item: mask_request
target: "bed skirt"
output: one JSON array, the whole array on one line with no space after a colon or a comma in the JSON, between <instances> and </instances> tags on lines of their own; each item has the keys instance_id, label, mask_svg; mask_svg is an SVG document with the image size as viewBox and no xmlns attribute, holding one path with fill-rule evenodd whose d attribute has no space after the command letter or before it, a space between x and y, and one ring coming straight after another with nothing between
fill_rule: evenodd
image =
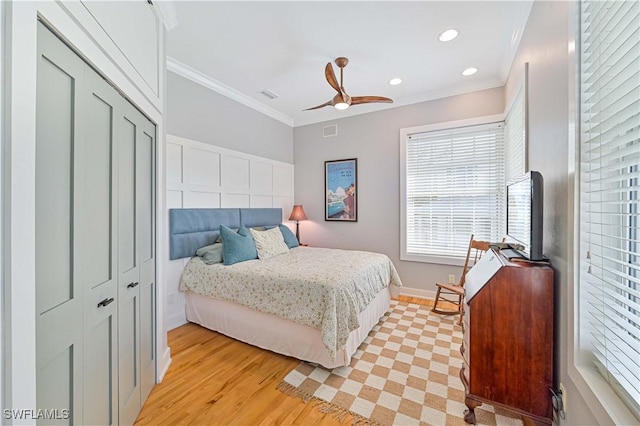
<instances>
[{"instance_id":1,"label":"bed skirt","mask_svg":"<svg viewBox=\"0 0 640 426\"><path fill-rule=\"evenodd\" d=\"M334 368L349 365L351 358L373 327L389 309L392 291L387 286L371 302L367 308L358 315L360 327L350 333L345 346L337 352L335 360L331 358L322 341L320 330L296 323L273 315L267 314L230 302L190 292L186 292L186 316L187 320L241 341L258 347L306 361L319 364L327 368Z\"/></svg>"}]
</instances>

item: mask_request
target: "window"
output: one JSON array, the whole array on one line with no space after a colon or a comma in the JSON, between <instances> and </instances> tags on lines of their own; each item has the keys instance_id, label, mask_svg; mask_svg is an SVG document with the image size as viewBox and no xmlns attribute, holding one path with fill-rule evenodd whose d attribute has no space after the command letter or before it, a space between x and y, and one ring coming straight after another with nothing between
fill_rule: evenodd
<instances>
[{"instance_id":1,"label":"window","mask_svg":"<svg viewBox=\"0 0 640 426\"><path fill-rule=\"evenodd\" d=\"M498 241L504 233L504 193L505 187L503 122L476 125L478 124L429 131L430 126L414 129L404 129L401 137L402 227L402 259L451 264L458 264L465 257L470 234L474 234L477 239Z\"/></svg>"},{"instance_id":2,"label":"window","mask_svg":"<svg viewBox=\"0 0 640 426\"><path fill-rule=\"evenodd\" d=\"M525 87L522 87L518 92L515 97L505 119L504 133L505 135L505 174L506 182L510 182L524 174L527 170L526 165L526 144L525 137L526 133L525 112Z\"/></svg>"},{"instance_id":3,"label":"window","mask_svg":"<svg viewBox=\"0 0 640 426\"><path fill-rule=\"evenodd\" d=\"M640 190L640 6L637 1L623 2L583 1L581 13L581 77L580 202L580 306L581 310L580 339L587 358L585 362L595 366L636 415L640 417L640 242L638 198Z\"/></svg>"}]
</instances>

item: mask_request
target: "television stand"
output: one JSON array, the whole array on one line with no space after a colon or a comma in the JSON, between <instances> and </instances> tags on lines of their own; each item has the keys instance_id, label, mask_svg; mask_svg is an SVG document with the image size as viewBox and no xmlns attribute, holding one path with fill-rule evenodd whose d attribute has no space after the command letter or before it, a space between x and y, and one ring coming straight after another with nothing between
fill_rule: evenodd
<instances>
[{"instance_id":1,"label":"television stand","mask_svg":"<svg viewBox=\"0 0 640 426\"><path fill-rule=\"evenodd\" d=\"M505 257L510 260L513 259L521 259L525 257L519 252L512 248L506 248L499 251Z\"/></svg>"}]
</instances>

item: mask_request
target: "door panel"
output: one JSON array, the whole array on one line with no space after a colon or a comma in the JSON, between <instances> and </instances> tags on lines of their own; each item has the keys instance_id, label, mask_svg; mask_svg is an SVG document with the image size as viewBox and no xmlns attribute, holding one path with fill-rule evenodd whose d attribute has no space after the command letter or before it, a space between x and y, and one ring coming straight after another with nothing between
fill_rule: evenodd
<instances>
[{"instance_id":1,"label":"door panel","mask_svg":"<svg viewBox=\"0 0 640 426\"><path fill-rule=\"evenodd\" d=\"M79 265L74 258L79 226L78 217L73 213L77 202L77 170L73 161L79 147L78 138L81 133L81 124L76 118L78 112L83 110L84 73L84 63L42 24L38 24L37 94L36 125L36 195L35 199L36 215L35 269L36 283L36 408L55 408L69 411L70 418L77 423L82 423L83 394L81 369L83 353L82 342L82 317L83 289L78 279Z\"/></svg>"},{"instance_id":2,"label":"door panel","mask_svg":"<svg viewBox=\"0 0 640 426\"><path fill-rule=\"evenodd\" d=\"M57 354L46 363L38 367L37 375L38 379L37 393L36 397L40 408L58 409L55 418L49 419L38 419L36 424L57 425L69 425L73 424L75 419L70 415L65 415L71 411L64 411L73 406L74 394L73 388L74 388L73 378L74 364L78 357L74 357L74 345L70 345Z\"/></svg>"},{"instance_id":3,"label":"door panel","mask_svg":"<svg viewBox=\"0 0 640 426\"><path fill-rule=\"evenodd\" d=\"M83 148L83 165L85 169L83 183L83 209L86 213L87 219L83 234L83 264L85 272L84 277L89 285L93 287L110 280L112 276L112 260L111 256L112 246L112 166L111 155L113 148L112 144L113 126L113 99L101 99L95 89L89 97L87 105L86 118L87 130ZM109 91L114 90L108 86L102 90Z\"/></svg>"},{"instance_id":4,"label":"door panel","mask_svg":"<svg viewBox=\"0 0 640 426\"><path fill-rule=\"evenodd\" d=\"M115 319L113 314L107 314L102 317L102 321L94 321L94 325L86 335L85 344L85 356L86 361L84 365L85 385L84 424L91 425L108 425L115 424L117 420L116 413L117 405L115 399L117 392L117 381L116 370L117 366L113 361L116 343L114 339L115 333Z\"/></svg>"},{"instance_id":5,"label":"door panel","mask_svg":"<svg viewBox=\"0 0 640 426\"><path fill-rule=\"evenodd\" d=\"M139 411L141 402L140 386L140 353L139 349L140 323L140 280L138 227L136 221L137 207L136 203L137 187L137 153L140 130L133 106L123 100L121 103L118 118L122 135L119 140L119 242L120 273L118 286L119 302L119 361L120 365L119 376L119 423L125 425L133 423Z\"/></svg>"},{"instance_id":6,"label":"door panel","mask_svg":"<svg viewBox=\"0 0 640 426\"><path fill-rule=\"evenodd\" d=\"M140 247L140 346L141 372L141 394L143 401L147 398L155 383L155 301L156 297L155 272L155 196L155 161L155 126L140 114L139 116L141 132L136 161L138 181L137 193L139 241Z\"/></svg>"},{"instance_id":7,"label":"door panel","mask_svg":"<svg viewBox=\"0 0 640 426\"><path fill-rule=\"evenodd\" d=\"M74 201L72 197L74 114L76 108L75 79L43 56L39 63L39 83L37 89L38 102L37 117L36 170L36 264L37 310L41 314L73 298L74 294L72 271L72 235L73 223L72 210Z\"/></svg>"},{"instance_id":8,"label":"door panel","mask_svg":"<svg viewBox=\"0 0 640 426\"><path fill-rule=\"evenodd\" d=\"M136 235L135 212L135 187L136 183L135 166L136 132L136 125L125 117L121 116L117 118L121 121L121 129L119 145L119 257L119 271L124 272L128 271L136 266Z\"/></svg>"},{"instance_id":9,"label":"door panel","mask_svg":"<svg viewBox=\"0 0 640 426\"><path fill-rule=\"evenodd\" d=\"M114 231L117 225L113 198L117 193L116 174L112 158L117 152L115 141L119 137L114 118L120 99L119 94L91 69L85 67L85 79L87 88L83 122L85 126L83 142L76 159L80 172L78 182L80 197L76 212L82 227L76 254L82 272L81 279L84 295L84 342L85 354L83 366L84 390L84 424L113 424L117 422L117 383L118 378L117 351L117 330L118 302L115 259L117 255L115 244Z\"/></svg>"}]
</instances>

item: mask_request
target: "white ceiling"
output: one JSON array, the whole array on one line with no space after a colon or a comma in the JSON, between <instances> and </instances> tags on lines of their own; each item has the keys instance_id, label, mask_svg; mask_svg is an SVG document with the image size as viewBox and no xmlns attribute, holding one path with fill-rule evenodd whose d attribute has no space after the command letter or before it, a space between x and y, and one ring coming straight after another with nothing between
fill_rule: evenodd
<instances>
[{"instance_id":1,"label":"white ceiling","mask_svg":"<svg viewBox=\"0 0 640 426\"><path fill-rule=\"evenodd\" d=\"M221 92L287 123L296 126L370 112L496 86L504 84L531 7L532 1L315 1L248 2L244 1L174 1L177 24L167 35L167 50L169 69L185 74L198 75L196 79ZM311 111L302 110L329 101L336 93L324 79L324 66L339 56L347 56L350 61L344 72L344 87L351 96L373 95L391 97L395 103L358 105L342 111L329 107ZM454 27L461 33L455 40L445 43L438 41L439 32ZM460 73L469 66L480 69L474 76L464 77ZM280 96L273 101L257 92L266 89ZM393 77L401 77L404 82L398 86L389 86L388 81ZM338 79L340 70L334 65Z\"/></svg>"}]
</instances>

